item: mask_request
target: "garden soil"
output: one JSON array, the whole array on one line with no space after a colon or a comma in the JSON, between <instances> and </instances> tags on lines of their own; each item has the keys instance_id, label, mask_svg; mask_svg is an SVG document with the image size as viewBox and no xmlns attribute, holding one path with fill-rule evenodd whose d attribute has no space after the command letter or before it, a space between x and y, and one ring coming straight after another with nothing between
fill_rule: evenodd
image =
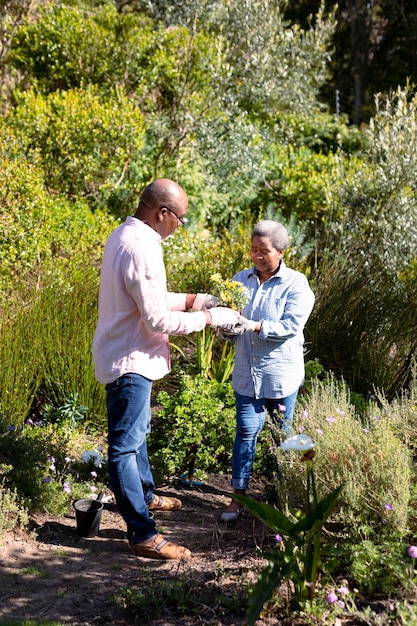
<instances>
[{"instance_id":1,"label":"garden soil","mask_svg":"<svg viewBox=\"0 0 417 626\"><path fill-rule=\"evenodd\" d=\"M77 626L244 626L248 604L248 586L255 581L260 570L266 563L261 553L276 545L274 534L247 512L235 522L225 523L220 520L220 514L230 498L230 479L225 476L210 476L201 484L190 486L177 483L161 486L156 490L157 494L179 497L184 505L177 511L156 513L158 530L171 540L187 546L193 553L192 559L184 562L152 560L134 557L129 551L124 523L111 498L104 506L98 536L84 539L77 534L75 509L65 517L36 514L30 520L29 532L9 532L0 547L0 624L26 624L31 619L38 624L55 623ZM282 608L262 615L256 626L300 626L306 623ZM248 495L256 499L265 500L262 485L252 481ZM355 624L353 620L336 618L334 623L328 614L326 624L345 626ZM282 603L285 608L285 589L281 589Z\"/></svg>"},{"instance_id":2,"label":"garden soil","mask_svg":"<svg viewBox=\"0 0 417 626\"><path fill-rule=\"evenodd\" d=\"M210 476L201 484L191 486L178 483L162 486L156 490L157 494L176 496L182 500L182 508L176 511L155 513L158 530L171 540L187 546L193 552L193 559L185 562L166 562L134 557L129 552L124 523L112 499L104 504L98 536L84 539L77 534L75 510L61 518L45 514L36 514L31 518L29 533L10 532L0 547L0 624L9 621L21 623L25 620L54 621L78 626L115 625L191 626L204 624L221 625L244 624L247 605L247 584L255 580L257 572L266 563L259 552L275 541L270 531L248 513L235 522L226 524L220 520L220 513L229 500L230 484L227 476ZM262 487L253 483L249 496L262 499ZM272 618L260 623L275 624L280 622Z\"/></svg>"}]
</instances>

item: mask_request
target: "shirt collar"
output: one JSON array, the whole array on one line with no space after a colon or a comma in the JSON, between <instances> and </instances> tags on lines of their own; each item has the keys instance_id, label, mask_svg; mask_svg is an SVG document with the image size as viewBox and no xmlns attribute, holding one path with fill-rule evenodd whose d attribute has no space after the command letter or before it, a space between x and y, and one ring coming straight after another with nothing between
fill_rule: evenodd
<instances>
[{"instance_id":1,"label":"shirt collar","mask_svg":"<svg viewBox=\"0 0 417 626\"><path fill-rule=\"evenodd\" d=\"M277 278L281 279L285 276L286 272L286 266L285 262L281 259L281 263L278 272L277 272L272 276L270 277L273 279ZM248 276L251 276L258 277L257 271L256 270L254 266L249 270L249 272Z\"/></svg>"},{"instance_id":2,"label":"shirt collar","mask_svg":"<svg viewBox=\"0 0 417 626\"><path fill-rule=\"evenodd\" d=\"M162 239L158 232L153 229L147 224L141 220L132 216L128 216L125 221L125 224L132 226L140 230L145 231L147 236L153 236L157 242L162 240Z\"/></svg>"}]
</instances>

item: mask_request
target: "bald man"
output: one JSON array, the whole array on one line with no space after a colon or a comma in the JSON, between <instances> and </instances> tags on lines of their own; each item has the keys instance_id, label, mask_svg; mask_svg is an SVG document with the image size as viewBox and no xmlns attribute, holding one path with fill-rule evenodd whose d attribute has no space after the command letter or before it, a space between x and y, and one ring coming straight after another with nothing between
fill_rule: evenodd
<instances>
[{"instance_id":1,"label":"bald man","mask_svg":"<svg viewBox=\"0 0 417 626\"><path fill-rule=\"evenodd\" d=\"M168 541L155 529L154 512L160 510L173 510L182 506L179 499L156 496L154 482L148 459L146 438L150 430L152 381L162 378L170 371L169 335L181 335L200 331L206 326L231 329L238 321L238 313L225 307L219 307L217 299L209 294L184 294L168 292L161 242L185 223L188 206L188 195L177 183L169 179L157 179L143 190L135 215L131 216L111 234L105 246L101 271L98 316L98 321L93 341L93 354L96 379L105 386L108 418L108 466L110 479L120 513L125 520L131 552L137 556L154 559L188 559L192 555L187 548Z\"/></svg>"}]
</instances>

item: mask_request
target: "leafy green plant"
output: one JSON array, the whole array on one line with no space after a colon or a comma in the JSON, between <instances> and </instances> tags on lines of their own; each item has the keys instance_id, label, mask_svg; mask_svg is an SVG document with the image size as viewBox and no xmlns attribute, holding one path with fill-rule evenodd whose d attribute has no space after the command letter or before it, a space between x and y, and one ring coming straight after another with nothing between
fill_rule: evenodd
<instances>
[{"instance_id":1,"label":"leafy green plant","mask_svg":"<svg viewBox=\"0 0 417 626\"><path fill-rule=\"evenodd\" d=\"M369 594L378 593L389 594L400 588L407 589L411 583L410 573L405 566L405 559L406 547L402 538L393 537L381 541L376 538L372 540L365 539L358 543L350 545L348 549L349 565L349 574L362 594Z\"/></svg>"},{"instance_id":2,"label":"leafy green plant","mask_svg":"<svg viewBox=\"0 0 417 626\"><path fill-rule=\"evenodd\" d=\"M0 545L8 530L16 528L25 528L29 520L27 509L22 504L15 489L6 489L4 478L0 479ZM0 477L2 473L2 467L0 463Z\"/></svg>"},{"instance_id":3,"label":"leafy green plant","mask_svg":"<svg viewBox=\"0 0 417 626\"><path fill-rule=\"evenodd\" d=\"M220 383L226 383L230 378L233 370L235 351L232 343L225 341L221 342L222 346L220 354L216 356L215 347L218 347L219 341L216 342L216 333L207 327L196 334L196 364L195 366L197 373L201 373L211 379L213 379ZM193 369L192 365L189 369Z\"/></svg>"},{"instance_id":4,"label":"leafy green plant","mask_svg":"<svg viewBox=\"0 0 417 626\"><path fill-rule=\"evenodd\" d=\"M315 444L308 435L296 435L284 441L281 445L282 450L290 450L303 452L302 461L306 463L307 486L305 506L304 510L288 516L268 504L258 502L245 496L234 494L234 498L246 506L248 510L276 533L276 539L279 547L277 551L263 554L269 563L261 572L257 582L252 590L249 602L248 623L253 626L259 617L265 603L272 598L273 592L286 579L292 582L294 588L292 602L295 608L305 607L307 602L313 600L315 594L318 572L325 569L324 563L320 555L321 534L323 525L332 512L342 487L339 486L319 501L317 497L313 467L314 451ZM281 543L285 546L281 550Z\"/></svg>"},{"instance_id":5,"label":"leafy green plant","mask_svg":"<svg viewBox=\"0 0 417 626\"><path fill-rule=\"evenodd\" d=\"M154 465L165 476L174 476L188 470L190 480L196 469L201 472L221 472L229 468L235 425L235 402L230 382L220 383L202 373L195 375L180 373L178 390L172 396L163 390L156 396L160 407L155 417L155 424L149 438L149 450Z\"/></svg>"},{"instance_id":6,"label":"leafy green plant","mask_svg":"<svg viewBox=\"0 0 417 626\"><path fill-rule=\"evenodd\" d=\"M97 473L93 467L81 459L81 449L87 445L87 440L82 431L62 429L60 425L46 424L41 421L35 423L29 418L23 426L9 426L1 422L0 439L0 479L6 490L11 493L16 493L20 503L30 512L43 511L58 515L65 514L71 502L98 490L99 486Z\"/></svg>"},{"instance_id":7,"label":"leafy green plant","mask_svg":"<svg viewBox=\"0 0 417 626\"><path fill-rule=\"evenodd\" d=\"M45 405L41 412L41 416L46 422L55 423L70 429L80 426L85 419L88 407L81 404L80 402L78 393L74 392L69 395L69 397L64 399L64 404L58 407L54 407L53 405Z\"/></svg>"},{"instance_id":8,"label":"leafy green plant","mask_svg":"<svg viewBox=\"0 0 417 626\"><path fill-rule=\"evenodd\" d=\"M364 531L368 533L366 538L378 537L378 541L389 537L393 531L405 535L408 526L412 476L411 451L407 443L398 436L399 424L395 426L392 413L387 414L371 403L364 422L350 402L349 388L339 381L330 378L322 381L313 381L309 393L299 397L295 411L294 422L295 432L307 433L314 437L317 445L316 471L318 476L317 489L319 497L343 483L344 489L339 498L332 517L333 529L342 542L344 529L349 529L349 537L353 541L362 541ZM277 498L282 507L294 508L300 505L298 494L302 493L305 486L305 478L294 459L280 456L279 461L280 470L283 480L275 483ZM391 459L389 464L384 459Z\"/></svg>"}]
</instances>

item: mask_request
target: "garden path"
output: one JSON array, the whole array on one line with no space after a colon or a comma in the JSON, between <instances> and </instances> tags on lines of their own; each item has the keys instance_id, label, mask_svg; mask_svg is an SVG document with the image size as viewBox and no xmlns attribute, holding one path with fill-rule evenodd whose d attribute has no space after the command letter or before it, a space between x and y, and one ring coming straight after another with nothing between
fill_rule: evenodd
<instances>
[{"instance_id":1,"label":"garden path","mask_svg":"<svg viewBox=\"0 0 417 626\"><path fill-rule=\"evenodd\" d=\"M166 537L189 547L193 554L192 560L184 563L155 561L133 557L129 552L124 523L113 503L105 503L98 536L90 539L78 537L76 530L75 510L62 518L38 514L31 517L31 534L16 531L8 534L5 542L0 547L0 624L8 620L22 624L24 619L55 621L74 626L112 625L125 626L150 624L154 626L188 626L214 624L218 626L244 625L247 600L247 592L242 583L253 581L264 562L257 549L265 549L273 540L272 534L248 513L230 525L218 519L231 491L227 476L209 476L203 484L190 488L181 484L164 486L156 490L161 495L173 495L181 498L183 506L179 511L157 513L158 528ZM113 598L124 596L126 588L140 593L143 605L139 620L127 605L118 607ZM254 482L249 496L262 497L262 487ZM261 624L277 624L278 620L272 619ZM178 603L181 595L184 608L180 610Z\"/></svg>"}]
</instances>

